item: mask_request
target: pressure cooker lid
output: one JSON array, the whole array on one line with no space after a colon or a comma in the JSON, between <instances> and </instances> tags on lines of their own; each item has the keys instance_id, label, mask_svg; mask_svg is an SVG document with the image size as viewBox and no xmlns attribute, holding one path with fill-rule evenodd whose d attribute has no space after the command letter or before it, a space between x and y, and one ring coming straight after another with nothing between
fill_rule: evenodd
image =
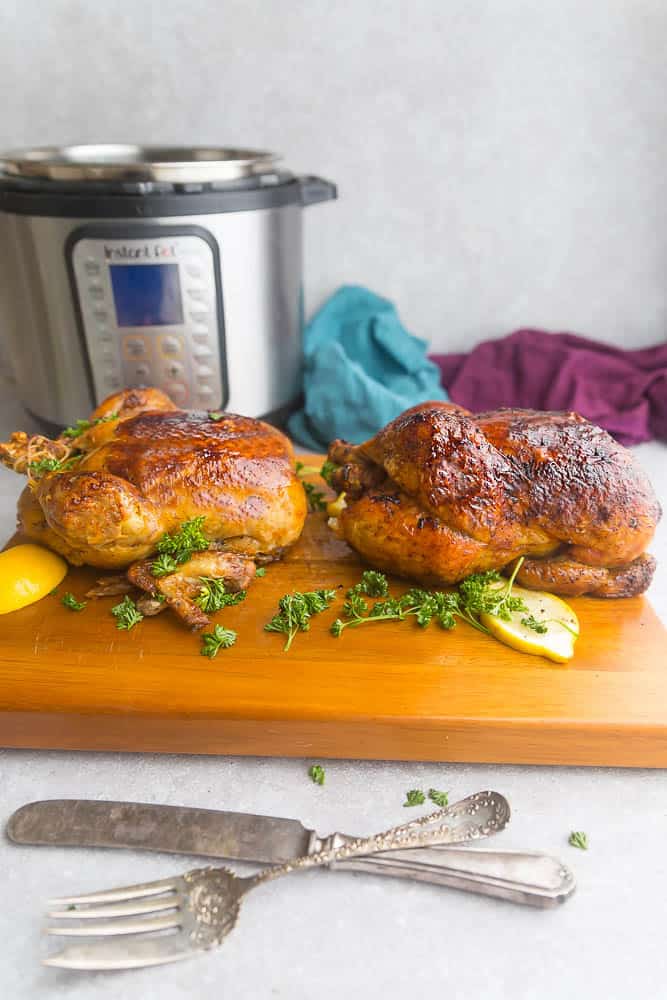
<instances>
[{"instance_id":1,"label":"pressure cooker lid","mask_svg":"<svg viewBox=\"0 0 667 1000\"><path fill-rule=\"evenodd\" d=\"M275 171L277 155L269 152L245 149L206 147L169 147L116 144L83 145L40 147L13 151L0 155L0 170L5 177L27 178L77 182L85 181L160 182L180 184L236 181Z\"/></svg>"}]
</instances>

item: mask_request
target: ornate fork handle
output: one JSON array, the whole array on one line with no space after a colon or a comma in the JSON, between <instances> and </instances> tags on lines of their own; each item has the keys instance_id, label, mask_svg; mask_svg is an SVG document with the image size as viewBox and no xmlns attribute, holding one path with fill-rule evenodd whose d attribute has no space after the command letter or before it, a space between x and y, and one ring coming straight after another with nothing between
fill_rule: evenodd
<instances>
[{"instance_id":1,"label":"ornate fork handle","mask_svg":"<svg viewBox=\"0 0 667 1000\"><path fill-rule=\"evenodd\" d=\"M254 886L296 871L341 862L356 857L404 849L455 843L465 843L491 835L504 827L509 819L509 805L504 797L494 792L478 792L450 808L442 809L426 816L418 817L402 825L367 838L350 838L335 834L322 842L319 849L306 855L266 869L256 874L248 881Z\"/></svg>"}]
</instances>

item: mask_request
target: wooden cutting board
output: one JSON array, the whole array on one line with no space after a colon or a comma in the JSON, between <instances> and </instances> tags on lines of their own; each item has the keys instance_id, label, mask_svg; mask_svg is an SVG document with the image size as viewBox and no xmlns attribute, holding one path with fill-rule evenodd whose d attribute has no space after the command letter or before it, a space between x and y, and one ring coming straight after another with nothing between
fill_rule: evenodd
<instances>
[{"instance_id":1,"label":"wooden cutting board","mask_svg":"<svg viewBox=\"0 0 667 1000\"><path fill-rule=\"evenodd\" d=\"M80 614L65 609L56 595L0 619L0 745L7 747L118 750L283 756L596 765L667 767L667 633L645 599L572 601L582 626L575 657L568 667L516 652L460 623L453 632L396 623L366 626L335 639L328 630L343 601L313 620L310 632L298 635L289 653L282 653L283 636L262 631L281 595L290 591L353 585L362 568L356 555L327 531L325 514L314 514L295 549L252 585L246 602L215 617L238 632L238 643L211 660L199 655L200 639L168 613L143 621L129 633L118 631L109 609L119 598L92 600ZM81 598L98 574L91 569L73 569L58 590ZM393 580L392 594L400 594L407 584Z\"/></svg>"}]
</instances>

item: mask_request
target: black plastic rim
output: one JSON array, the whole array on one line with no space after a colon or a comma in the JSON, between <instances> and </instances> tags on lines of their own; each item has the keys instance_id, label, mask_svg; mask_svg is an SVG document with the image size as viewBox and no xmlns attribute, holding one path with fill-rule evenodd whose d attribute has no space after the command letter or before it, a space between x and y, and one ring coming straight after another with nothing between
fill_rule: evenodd
<instances>
[{"instance_id":1,"label":"black plastic rim","mask_svg":"<svg viewBox=\"0 0 667 1000\"><path fill-rule=\"evenodd\" d=\"M200 184L179 186L175 185L164 191L157 185L147 185L138 193L120 185L115 190L106 187L89 190L56 182L22 183L4 178L0 179L0 211L13 214L48 217L112 219L119 218L149 218L217 214L280 207L291 204L302 204L302 187L299 179L288 175L289 179L270 184L256 185L230 185L226 187Z\"/></svg>"}]
</instances>

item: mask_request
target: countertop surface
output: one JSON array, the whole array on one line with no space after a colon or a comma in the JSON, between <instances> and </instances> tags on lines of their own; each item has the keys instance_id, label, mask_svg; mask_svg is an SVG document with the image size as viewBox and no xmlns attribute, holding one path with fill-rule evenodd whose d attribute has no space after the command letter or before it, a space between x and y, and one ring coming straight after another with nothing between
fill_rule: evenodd
<instances>
[{"instance_id":1,"label":"countertop surface","mask_svg":"<svg viewBox=\"0 0 667 1000\"><path fill-rule=\"evenodd\" d=\"M578 998L665 997L667 964L663 930L667 887L667 778L665 771L328 761L324 787L315 786L306 775L311 761L173 756L11 751L0 751L0 823L24 802L41 798L86 797L173 803L296 817L320 832L372 833L418 813L402 809L406 789L434 787L449 791L451 801L479 789L494 788L506 794L513 808L512 823L496 840L497 847L538 849L561 856L575 871L579 889L564 907L544 912L443 889L357 874L317 871L265 886L245 901L238 926L222 948L193 961L155 969L122 973L73 973L45 968L38 961L46 951L42 915L47 897L157 878L201 864L201 859L112 851L17 847L0 840L0 981L6 998L171 998L217 996L243 1000L283 997L289 1000L421 997L433 992L467 1000ZM649 597L663 620L667 623L667 521L662 522L652 548L660 563ZM667 507L667 447L653 442L635 450ZM21 481L7 470L0 470L0 538L12 534ZM0 400L0 435L32 424L5 389ZM572 829L587 831L591 848L584 853L567 845Z\"/></svg>"}]
</instances>

